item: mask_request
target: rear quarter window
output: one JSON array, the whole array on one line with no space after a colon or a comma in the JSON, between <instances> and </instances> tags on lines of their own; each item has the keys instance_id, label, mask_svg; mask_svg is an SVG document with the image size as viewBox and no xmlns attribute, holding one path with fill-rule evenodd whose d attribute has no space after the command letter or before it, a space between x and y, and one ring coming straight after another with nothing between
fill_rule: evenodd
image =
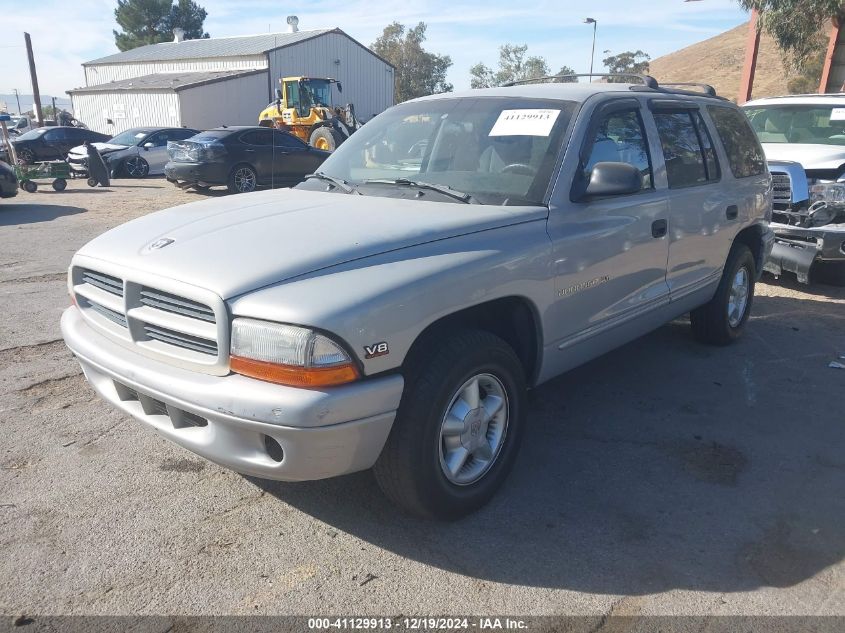
<instances>
[{"instance_id":1,"label":"rear quarter window","mask_svg":"<svg viewBox=\"0 0 845 633\"><path fill-rule=\"evenodd\" d=\"M728 158L731 171L736 178L743 178L763 174L765 170L765 159L759 142L745 115L737 109L727 107L710 105L708 111L715 125L717 133L723 145Z\"/></svg>"}]
</instances>

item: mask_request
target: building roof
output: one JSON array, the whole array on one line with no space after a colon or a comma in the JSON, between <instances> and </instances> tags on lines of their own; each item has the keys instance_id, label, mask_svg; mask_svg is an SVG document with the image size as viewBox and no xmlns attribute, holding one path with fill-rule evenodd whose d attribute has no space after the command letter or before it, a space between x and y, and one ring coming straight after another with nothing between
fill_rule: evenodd
<instances>
[{"instance_id":1,"label":"building roof","mask_svg":"<svg viewBox=\"0 0 845 633\"><path fill-rule=\"evenodd\" d=\"M251 69L249 70L235 70L191 72L158 73L69 90L68 94L77 94L122 91L154 91L170 90L177 92L186 89L239 77L268 72L268 69Z\"/></svg>"},{"instance_id":2,"label":"building roof","mask_svg":"<svg viewBox=\"0 0 845 633\"><path fill-rule=\"evenodd\" d=\"M260 55L276 49L288 46L331 32L343 33L338 29L319 29L306 31L271 33L255 35L184 40L180 42L167 42L143 46L86 62L82 66L105 64L128 63L154 61L173 61L187 59L194 59Z\"/></svg>"}]
</instances>

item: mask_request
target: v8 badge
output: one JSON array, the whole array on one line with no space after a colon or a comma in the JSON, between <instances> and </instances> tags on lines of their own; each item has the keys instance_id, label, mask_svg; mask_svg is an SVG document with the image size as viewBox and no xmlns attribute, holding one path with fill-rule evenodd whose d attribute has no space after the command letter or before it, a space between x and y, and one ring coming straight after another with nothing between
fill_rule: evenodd
<instances>
[{"instance_id":1,"label":"v8 badge","mask_svg":"<svg viewBox=\"0 0 845 633\"><path fill-rule=\"evenodd\" d=\"M364 346L365 356L366 359L369 359L389 354L389 348L387 342L383 342L385 341Z\"/></svg>"}]
</instances>

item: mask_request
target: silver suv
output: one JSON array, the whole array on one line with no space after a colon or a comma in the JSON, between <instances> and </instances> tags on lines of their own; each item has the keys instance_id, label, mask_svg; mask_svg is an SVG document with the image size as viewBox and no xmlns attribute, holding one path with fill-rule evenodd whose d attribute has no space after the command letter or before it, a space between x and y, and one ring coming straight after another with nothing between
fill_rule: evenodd
<instances>
[{"instance_id":1,"label":"silver suv","mask_svg":"<svg viewBox=\"0 0 845 633\"><path fill-rule=\"evenodd\" d=\"M493 495L513 466L524 430L525 391L688 312L695 337L712 344L728 344L742 334L751 310L755 284L774 239L768 225L772 202L771 181L759 143L740 109L711 93L665 89L647 76L639 83L542 83L430 96L398 105L372 120L335 151L318 172L299 187L203 201L145 216L99 236L75 254L68 275L73 304L62 316L63 336L100 396L183 447L241 473L277 480L319 479L371 468L387 496L418 515L453 518L475 511Z\"/></svg>"}]
</instances>

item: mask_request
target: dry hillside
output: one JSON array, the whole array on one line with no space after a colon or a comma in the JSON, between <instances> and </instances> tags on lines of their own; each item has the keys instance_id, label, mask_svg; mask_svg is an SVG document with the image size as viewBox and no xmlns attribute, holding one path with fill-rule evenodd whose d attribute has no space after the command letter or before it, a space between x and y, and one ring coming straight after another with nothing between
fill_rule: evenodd
<instances>
[{"instance_id":1,"label":"dry hillside","mask_svg":"<svg viewBox=\"0 0 845 633\"><path fill-rule=\"evenodd\" d=\"M653 60L650 64L650 74L660 82L701 82L713 85L720 95L736 101L739 90L748 32L747 22L719 35ZM787 71L782 60L782 55L772 38L764 32L761 37L753 94L754 98L787 94Z\"/></svg>"}]
</instances>

